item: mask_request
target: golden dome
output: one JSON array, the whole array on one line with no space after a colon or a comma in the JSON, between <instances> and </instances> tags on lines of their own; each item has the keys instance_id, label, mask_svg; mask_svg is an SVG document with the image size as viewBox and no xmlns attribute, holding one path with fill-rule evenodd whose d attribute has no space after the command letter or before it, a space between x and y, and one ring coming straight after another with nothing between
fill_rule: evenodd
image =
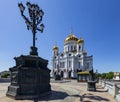
<instances>
[{"instance_id":1,"label":"golden dome","mask_svg":"<svg viewBox=\"0 0 120 102\"><path fill-rule=\"evenodd\" d=\"M65 42L72 41L70 40L78 41L78 38L73 34L69 35L65 40Z\"/></svg>"},{"instance_id":2,"label":"golden dome","mask_svg":"<svg viewBox=\"0 0 120 102\"><path fill-rule=\"evenodd\" d=\"M54 46L53 49L54 50L58 50L59 49L58 46Z\"/></svg>"},{"instance_id":3,"label":"golden dome","mask_svg":"<svg viewBox=\"0 0 120 102\"><path fill-rule=\"evenodd\" d=\"M79 43L84 43L84 40L81 38L77 41L79 45Z\"/></svg>"},{"instance_id":4,"label":"golden dome","mask_svg":"<svg viewBox=\"0 0 120 102\"><path fill-rule=\"evenodd\" d=\"M87 53L84 49L83 54L83 55L87 55Z\"/></svg>"}]
</instances>

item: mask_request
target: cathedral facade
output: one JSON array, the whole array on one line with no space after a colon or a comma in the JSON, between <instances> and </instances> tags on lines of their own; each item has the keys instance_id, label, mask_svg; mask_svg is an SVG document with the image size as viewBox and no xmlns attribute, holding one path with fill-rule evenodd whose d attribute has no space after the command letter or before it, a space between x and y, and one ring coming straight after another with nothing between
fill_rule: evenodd
<instances>
[{"instance_id":1,"label":"cathedral facade","mask_svg":"<svg viewBox=\"0 0 120 102\"><path fill-rule=\"evenodd\" d=\"M77 78L77 72L88 71L93 67L93 56L91 55L92 56L87 56L87 53L84 49L84 40L82 38L78 39L74 34L71 34L65 39L64 44L64 50L63 52L59 52L59 47L55 45L53 48L52 62L51 69L51 77L53 77L57 74L58 74L63 78Z\"/></svg>"}]
</instances>

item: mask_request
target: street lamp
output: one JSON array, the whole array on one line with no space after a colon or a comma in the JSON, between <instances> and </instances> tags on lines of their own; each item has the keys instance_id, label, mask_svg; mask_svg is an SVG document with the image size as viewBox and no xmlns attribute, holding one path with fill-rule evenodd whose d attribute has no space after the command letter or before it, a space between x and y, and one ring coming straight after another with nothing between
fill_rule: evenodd
<instances>
[{"instance_id":1,"label":"street lamp","mask_svg":"<svg viewBox=\"0 0 120 102\"><path fill-rule=\"evenodd\" d=\"M36 4L32 4L29 2L27 2L26 5L28 9L29 14L29 18L24 15L25 8L23 4L22 3L18 3L18 6L20 10L21 14L21 15L24 19L28 30L31 30L33 35L33 46L31 48L30 55L38 55L37 48L35 46L35 42L36 38L35 40L36 36L35 38L37 31L40 31L42 33L44 29L44 24L41 23L44 13L42 9L40 9L40 7Z\"/></svg>"}]
</instances>

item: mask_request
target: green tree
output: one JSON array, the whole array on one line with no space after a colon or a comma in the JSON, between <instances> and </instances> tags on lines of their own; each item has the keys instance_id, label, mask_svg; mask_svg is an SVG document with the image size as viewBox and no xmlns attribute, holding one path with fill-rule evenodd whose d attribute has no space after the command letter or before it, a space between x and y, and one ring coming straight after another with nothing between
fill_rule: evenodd
<instances>
[{"instance_id":1,"label":"green tree","mask_svg":"<svg viewBox=\"0 0 120 102\"><path fill-rule=\"evenodd\" d=\"M114 75L114 72L110 72L108 73L102 73L101 75L102 79L112 79Z\"/></svg>"},{"instance_id":2,"label":"green tree","mask_svg":"<svg viewBox=\"0 0 120 102\"><path fill-rule=\"evenodd\" d=\"M101 77L103 78L101 79L106 79L106 74L108 73L102 73Z\"/></svg>"},{"instance_id":3,"label":"green tree","mask_svg":"<svg viewBox=\"0 0 120 102\"><path fill-rule=\"evenodd\" d=\"M104 73L96 73L96 78L101 77L103 79L113 79L114 75L114 72L110 71L112 72Z\"/></svg>"},{"instance_id":4,"label":"green tree","mask_svg":"<svg viewBox=\"0 0 120 102\"><path fill-rule=\"evenodd\" d=\"M114 73L115 72L109 72L108 74L108 78L111 79L113 79Z\"/></svg>"},{"instance_id":5,"label":"green tree","mask_svg":"<svg viewBox=\"0 0 120 102\"><path fill-rule=\"evenodd\" d=\"M11 75L8 73L4 73L0 76L3 78L6 78Z\"/></svg>"},{"instance_id":6,"label":"green tree","mask_svg":"<svg viewBox=\"0 0 120 102\"><path fill-rule=\"evenodd\" d=\"M101 73L96 73L95 76L96 74L96 78L101 77Z\"/></svg>"}]
</instances>

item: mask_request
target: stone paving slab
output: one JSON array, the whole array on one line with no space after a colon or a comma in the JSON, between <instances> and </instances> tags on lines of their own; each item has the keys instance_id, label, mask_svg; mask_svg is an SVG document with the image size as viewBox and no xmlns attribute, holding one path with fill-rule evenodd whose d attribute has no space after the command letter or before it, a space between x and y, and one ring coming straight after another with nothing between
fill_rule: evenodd
<instances>
[{"instance_id":1,"label":"stone paving slab","mask_svg":"<svg viewBox=\"0 0 120 102\"><path fill-rule=\"evenodd\" d=\"M87 83L79 83L75 80L69 80L57 81L51 80L52 92L52 94L48 96L42 98L38 100L16 100L6 97L6 94L5 96L7 89L7 88L9 84L10 83L0 83L0 102L115 102L115 99L101 87L102 86L97 85L97 91L95 92L91 92L87 91ZM81 97L82 95L83 101L80 101Z\"/></svg>"}]
</instances>

